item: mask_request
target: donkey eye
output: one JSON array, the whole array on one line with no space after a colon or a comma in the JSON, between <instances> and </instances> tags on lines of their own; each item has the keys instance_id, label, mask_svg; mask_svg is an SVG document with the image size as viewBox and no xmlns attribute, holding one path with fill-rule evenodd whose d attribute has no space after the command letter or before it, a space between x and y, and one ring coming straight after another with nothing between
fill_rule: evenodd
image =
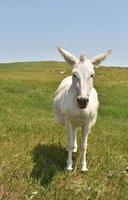
<instances>
[{"instance_id":1,"label":"donkey eye","mask_svg":"<svg viewBox=\"0 0 128 200\"><path fill-rule=\"evenodd\" d=\"M72 75L74 76L72 77L77 78L77 75L75 74Z\"/></svg>"},{"instance_id":2,"label":"donkey eye","mask_svg":"<svg viewBox=\"0 0 128 200\"><path fill-rule=\"evenodd\" d=\"M94 76L94 74L90 74L92 75L89 77L93 78Z\"/></svg>"}]
</instances>

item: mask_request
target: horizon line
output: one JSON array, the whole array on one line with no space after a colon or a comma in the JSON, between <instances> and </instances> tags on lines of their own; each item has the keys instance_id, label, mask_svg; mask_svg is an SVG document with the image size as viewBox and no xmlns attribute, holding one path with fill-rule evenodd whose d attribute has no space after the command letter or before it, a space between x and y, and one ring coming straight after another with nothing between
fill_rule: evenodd
<instances>
[{"instance_id":1,"label":"horizon line","mask_svg":"<svg viewBox=\"0 0 128 200\"><path fill-rule=\"evenodd\" d=\"M20 61L10 61L0 62L0 64L9 64L24 63L28 63L43 62L56 62L67 63L65 61L57 60L20 60L22 61L18 60ZM106 67L112 67L117 68L115 67L120 68L128 68L128 66L124 66L114 65L101 65L99 66Z\"/></svg>"}]
</instances>

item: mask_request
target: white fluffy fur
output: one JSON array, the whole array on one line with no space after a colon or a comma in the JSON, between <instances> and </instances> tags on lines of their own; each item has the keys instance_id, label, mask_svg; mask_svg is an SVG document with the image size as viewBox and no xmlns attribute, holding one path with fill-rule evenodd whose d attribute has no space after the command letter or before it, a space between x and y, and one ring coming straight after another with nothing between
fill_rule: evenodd
<instances>
[{"instance_id":1,"label":"white fluffy fur","mask_svg":"<svg viewBox=\"0 0 128 200\"><path fill-rule=\"evenodd\" d=\"M54 107L54 114L56 121L64 125L68 134L68 153L67 168L68 170L72 170L72 163L73 165L72 156L72 152L76 152L77 151L76 128L81 126L82 130L81 148L82 150L81 161L82 171L87 171L86 161L86 157L87 141L88 135L91 128L95 123L96 122L98 107L98 96L96 91L93 86L93 82L91 76L92 73L94 73L93 64L90 60L85 59L78 59L74 56L68 52L61 48L59 48L59 51L66 61L70 64L72 63L73 67L72 73L74 74L74 72L80 77L74 78L70 76L64 79L60 84L56 92L53 103ZM80 109L78 105L77 98L78 96L83 97L88 97L89 101L87 105L84 109ZM98 65L108 54L108 52L107 52L96 57L95 58L95 64L97 61ZM78 80L74 80L74 79L78 79ZM77 82L79 81L79 85ZM70 59L71 56L71 61Z\"/></svg>"}]
</instances>

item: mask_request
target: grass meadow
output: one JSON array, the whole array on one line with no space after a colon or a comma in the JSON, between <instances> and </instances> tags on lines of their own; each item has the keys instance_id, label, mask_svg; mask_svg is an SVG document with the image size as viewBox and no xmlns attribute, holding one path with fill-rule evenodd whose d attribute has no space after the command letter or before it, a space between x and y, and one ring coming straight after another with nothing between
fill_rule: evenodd
<instances>
[{"instance_id":1,"label":"grass meadow","mask_svg":"<svg viewBox=\"0 0 128 200\"><path fill-rule=\"evenodd\" d=\"M52 102L54 93L62 79L70 74L70 68L63 62L34 62L30 63L0 64L0 200L90 200L128 200L128 172L125 170L128 165L128 69L124 68L107 68L103 67L96 69L96 74L94 80L94 85L98 92L100 104L97 122L91 132L89 137L87 158L89 171L83 174L79 169L80 150L74 156L74 171L69 173L65 170L67 157L66 146L66 134L64 128L54 122L52 110ZM78 133L78 142L80 139L80 133Z\"/></svg>"}]
</instances>

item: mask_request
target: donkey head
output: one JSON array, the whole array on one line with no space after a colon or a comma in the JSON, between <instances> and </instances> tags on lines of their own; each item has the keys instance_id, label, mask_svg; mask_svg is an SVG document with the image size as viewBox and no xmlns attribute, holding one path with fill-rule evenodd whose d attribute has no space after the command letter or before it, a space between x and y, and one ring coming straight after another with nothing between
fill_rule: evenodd
<instances>
[{"instance_id":1,"label":"donkey head","mask_svg":"<svg viewBox=\"0 0 128 200\"><path fill-rule=\"evenodd\" d=\"M95 73L94 71L94 67L98 66L110 53L111 55L111 50L109 50L106 52L97 56L92 58L93 59L88 59L84 56L86 55L81 54L79 58L77 58L73 55L62 48L58 48L59 51L64 58L66 62L72 66L72 83L77 92L77 100L78 106L80 109L84 109L88 105L90 93L93 86L93 78Z\"/></svg>"}]
</instances>

